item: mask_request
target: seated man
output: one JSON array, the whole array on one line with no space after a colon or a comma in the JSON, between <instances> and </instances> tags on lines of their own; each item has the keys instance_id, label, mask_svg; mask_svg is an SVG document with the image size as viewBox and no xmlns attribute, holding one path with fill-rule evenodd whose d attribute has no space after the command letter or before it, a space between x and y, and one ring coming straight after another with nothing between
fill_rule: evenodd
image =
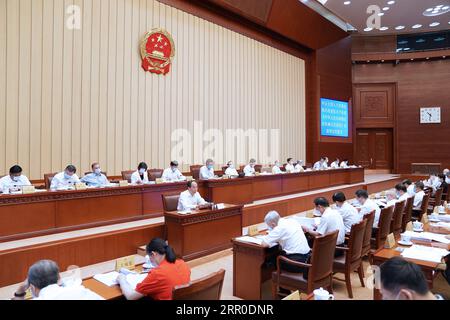
<instances>
[{"instance_id":1,"label":"seated man","mask_svg":"<svg viewBox=\"0 0 450 320\"><path fill-rule=\"evenodd\" d=\"M231 161L230 160L227 164L227 168L224 173L224 174L229 176L233 178L235 178L239 176L239 174L236 169L234 163Z\"/></svg>"},{"instance_id":2,"label":"seated man","mask_svg":"<svg viewBox=\"0 0 450 320\"><path fill-rule=\"evenodd\" d=\"M328 157L326 157L325 156L324 161L322 164L322 169L328 169L329 167L328 163L329 161Z\"/></svg>"},{"instance_id":3,"label":"seated man","mask_svg":"<svg viewBox=\"0 0 450 320\"><path fill-rule=\"evenodd\" d=\"M335 161L334 161L330 164L330 168L335 169L339 168L340 162L340 161L337 157Z\"/></svg>"},{"instance_id":4,"label":"seated man","mask_svg":"<svg viewBox=\"0 0 450 320\"><path fill-rule=\"evenodd\" d=\"M283 172L280 167L280 164L278 160L277 159L274 163L274 165L272 167L272 173L275 174L282 174Z\"/></svg>"},{"instance_id":5,"label":"seated man","mask_svg":"<svg viewBox=\"0 0 450 320\"><path fill-rule=\"evenodd\" d=\"M245 166L243 171L246 177L251 176L255 176L255 170L256 160L252 158L253 159L250 159L249 163Z\"/></svg>"},{"instance_id":6,"label":"seated man","mask_svg":"<svg viewBox=\"0 0 450 320\"><path fill-rule=\"evenodd\" d=\"M294 173L295 171L294 161L293 158L288 158L287 161L287 165L286 163L285 169L287 173Z\"/></svg>"},{"instance_id":7,"label":"seated man","mask_svg":"<svg viewBox=\"0 0 450 320\"><path fill-rule=\"evenodd\" d=\"M404 201L405 201L405 206L407 199L411 196L407 193L407 189L405 185L400 183L395 186L396 194L399 202Z\"/></svg>"},{"instance_id":8,"label":"seated man","mask_svg":"<svg viewBox=\"0 0 450 320\"><path fill-rule=\"evenodd\" d=\"M76 174L76 167L73 165L68 165L63 172L61 172L55 175L52 180L51 183L50 189L55 190L68 189L73 188L75 184L81 182Z\"/></svg>"},{"instance_id":9,"label":"seated man","mask_svg":"<svg viewBox=\"0 0 450 320\"><path fill-rule=\"evenodd\" d=\"M431 174L428 180L424 183L425 185L426 186L431 187L434 193L439 187L440 185L440 182L438 176L435 174Z\"/></svg>"},{"instance_id":10,"label":"seated man","mask_svg":"<svg viewBox=\"0 0 450 320\"><path fill-rule=\"evenodd\" d=\"M414 190L415 192L413 204L413 210L421 210L422 201L424 196L425 196L424 187L424 183L421 181L419 181L415 183L415 188Z\"/></svg>"},{"instance_id":11,"label":"seated man","mask_svg":"<svg viewBox=\"0 0 450 320\"><path fill-rule=\"evenodd\" d=\"M324 169L325 157L320 157L322 158L313 165L313 170L320 170Z\"/></svg>"},{"instance_id":12,"label":"seated man","mask_svg":"<svg viewBox=\"0 0 450 320\"><path fill-rule=\"evenodd\" d=\"M86 185L90 186L99 187L109 184L109 182L107 178L102 172L99 163L95 162L91 165L92 172L84 176L81 180L81 182L86 183Z\"/></svg>"},{"instance_id":13,"label":"seated man","mask_svg":"<svg viewBox=\"0 0 450 320\"><path fill-rule=\"evenodd\" d=\"M150 182L149 181L148 176L148 171L147 173L148 168L147 164L144 162L140 162L137 169L131 176L131 184L135 184L139 185Z\"/></svg>"},{"instance_id":14,"label":"seated man","mask_svg":"<svg viewBox=\"0 0 450 320\"><path fill-rule=\"evenodd\" d=\"M398 201L396 193L394 190L388 190L385 195L386 197L386 205L385 207L395 206L395 205L397 202Z\"/></svg>"},{"instance_id":15,"label":"seated man","mask_svg":"<svg viewBox=\"0 0 450 320\"><path fill-rule=\"evenodd\" d=\"M335 201L336 206L336 210L341 214L345 228L345 233L350 233L352 225L359 223L361 221L361 217L355 207L346 202L346 198L344 192L338 192L332 195L332 199L334 203Z\"/></svg>"},{"instance_id":16,"label":"seated man","mask_svg":"<svg viewBox=\"0 0 450 320\"><path fill-rule=\"evenodd\" d=\"M188 189L180 194L177 210L180 211L185 211L194 210L202 208L208 207L209 205L201 196L198 191L198 186L197 182L193 181L188 181L187 184Z\"/></svg>"},{"instance_id":17,"label":"seated man","mask_svg":"<svg viewBox=\"0 0 450 320\"><path fill-rule=\"evenodd\" d=\"M172 300L172 290L177 286L189 284L191 273L190 267L181 259L177 259L174 251L163 239L155 238L146 246L146 251L152 264L158 266L150 271L143 281L137 285L135 289L129 284L124 274L119 274L117 280L123 293L127 300L137 300L144 297L148 297L154 300Z\"/></svg>"},{"instance_id":18,"label":"seated man","mask_svg":"<svg viewBox=\"0 0 450 320\"><path fill-rule=\"evenodd\" d=\"M22 175L22 168L18 165L13 165L9 170L9 175L4 176L0 180L0 192L2 192L6 194L12 191L20 191L22 186L31 186L31 184L27 177L24 175Z\"/></svg>"},{"instance_id":19,"label":"seated man","mask_svg":"<svg viewBox=\"0 0 450 320\"><path fill-rule=\"evenodd\" d=\"M348 165L348 161L349 160L345 159L340 163L340 168L346 168L350 167Z\"/></svg>"},{"instance_id":20,"label":"seated man","mask_svg":"<svg viewBox=\"0 0 450 320\"><path fill-rule=\"evenodd\" d=\"M406 179L402 181L402 185L403 184L405 185L407 189L407 194L408 192L409 196L414 196L415 194L415 187L413 183L408 179Z\"/></svg>"},{"instance_id":21,"label":"seated man","mask_svg":"<svg viewBox=\"0 0 450 320\"><path fill-rule=\"evenodd\" d=\"M419 266L412 262L410 262L401 257L394 257L384 262L380 267L380 290L383 300L445 300L439 295L434 295L429 291L429 287L422 270Z\"/></svg>"},{"instance_id":22,"label":"seated man","mask_svg":"<svg viewBox=\"0 0 450 320\"><path fill-rule=\"evenodd\" d=\"M305 171L302 165L303 164L303 160L298 160L294 167L294 172L303 172Z\"/></svg>"},{"instance_id":23,"label":"seated man","mask_svg":"<svg viewBox=\"0 0 450 320\"><path fill-rule=\"evenodd\" d=\"M282 250L281 254L291 260L306 263L310 257L311 251L301 225L297 221L293 220L281 219L279 215L276 211L270 211L265 217L265 222L269 229L268 235L264 236L263 239L262 246L266 247L270 247L274 245L279 244ZM299 267L287 264L282 264L281 268L289 272L304 273L308 270L302 267Z\"/></svg>"},{"instance_id":24,"label":"seated man","mask_svg":"<svg viewBox=\"0 0 450 320\"><path fill-rule=\"evenodd\" d=\"M101 296L86 288L79 283L74 283L70 285L62 286L57 283L60 279L59 270L58 266L54 261L48 260L41 260L32 265L29 269L27 278L20 286L14 295L14 300L21 300L25 299L26 291L30 288L34 300L105 300Z\"/></svg>"},{"instance_id":25,"label":"seated man","mask_svg":"<svg viewBox=\"0 0 450 320\"><path fill-rule=\"evenodd\" d=\"M205 165L200 168L199 177L200 180L207 180L215 177L214 170L214 163L212 159L207 159Z\"/></svg>"},{"instance_id":26,"label":"seated man","mask_svg":"<svg viewBox=\"0 0 450 320\"><path fill-rule=\"evenodd\" d=\"M443 189L443 194L447 194L448 192L448 183L446 181L444 174L440 174L438 175L439 183L440 183L438 187Z\"/></svg>"},{"instance_id":27,"label":"seated man","mask_svg":"<svg viewBox=\"0 0 450 320\"><path fill-rule=\"evenodd\" d=\"M164 170L161 178L165 181L182 181L186 180L186 179L179 170L178 167L178 162L174 160L170 162L170 167Z\"/></svg>"},{"instance_id":28,"label":"seated man","mask_svg":"<svg viewBox=\"0 0 450 320\"><path fill-rule=\"evenodd\" d=\"M319 197L314 200L315 210L321 214L321 218L320 223L316 230L313 230L303 225L302 227L305 233L308 233L314 237L321 236L326 234L337 230L339 231L336 245L344 244L345 238L345 228L342 216L339 213L339 212L331 208L327 199L323 197ZM344 254L342 250L336 250L336 255Z\"/></svg>"},{"instance_id":29,"label":"seated man","mask_svg":"<svg viewBox=\"0 0 450 320\"><path fill-rule=\"evenodd\" d=\"M381 212L381 210L378 206L373 200L369 199L369 196L366 190L361 189L356 191L355 195L357 200L361 206L359 209L359 211L361 218L368 214L374 210L375 210L375 217L373 225L373 227L378 227L379 220Z\"/></svg>"}]
</instances>

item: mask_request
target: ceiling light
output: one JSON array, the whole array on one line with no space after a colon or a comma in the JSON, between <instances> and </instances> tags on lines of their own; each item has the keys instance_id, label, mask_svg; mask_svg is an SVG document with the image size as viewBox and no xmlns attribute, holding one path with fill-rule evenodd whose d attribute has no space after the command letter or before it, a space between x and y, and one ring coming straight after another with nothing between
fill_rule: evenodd
<instances>
[{"instance_id":1,"label":"ceiling light","mask_svg":"<svg viewBox=\"0 0 450 320\"><path fill-rule=\"evenodd\" d=\"M379 15L377 16L384 16L386 14L382 12L381 12L377 14Z\"/></svg>"},{"instance_id":2,"label":"ceiling light","mask_svg":"<svg viewBox=\"0 0 450 320\"><path fill-rule=\"evenodd\" d=\"M370 63L372 61L368 60L367 59L367 63Z\"/></svg>"},{"instance_id":3,"label":"ceiling light","mask_svg":"<svg viewBox=\"0 0 450 320\"><path fill-rule=\"evenodd\" d=\"M414 61L414 59L412 58L409 60Z\"/></svg>"},{"instance_id":4,"label":"ceiling light","mask_svg":"<svg viewBox=\"0 0 450 320\"><path fill-rule=\"evenodd\" d=\"M427 57L426 60L429 60L431 58Z\"/></svg>"},{"instance_id":5,"label":"ceiling light","mask_svg":"<svg viewBox=\"0 0 450 320\"><path fill-rule=\"evenodd\" d=\"M381 60L382 63L386 62L384 61L386 60Z\"/></svg>"},{"instance_id":6,"label":"ceiling light","mask_svg":"<svg viewBox=\"0 0 450 320\"><path fill-rule=\"evenodd\" d=\"M422 43L427 41L424 39L419 39L415 41L417 42L415 43Z\"/></svg>"},{"instance_id":7,"label":"ceiling light","mask_svg":"<svg viewBox=\"0 0 450 320\"><path fill-rule=\"evenodd\" d=\"M438 22L434 22L429 25L431 27L435 27L441 24Z\"/></svg>"},{"instance_id":8,"label":"ceiling light","mask_svg":"<svg viewBox=\"0 0 450 320\"><path fill-rule=\"evenodd\" d=\"M447 6L442 5L438 5L438 6L427 8L423 13L424 16L436 16L444 14L448 12L450 12L450 6L446 5Z\"/></svg>"},{"instance_id":9,"label":"ceiling light","mask_svg":"<svg viewBox=\"0 0 450 320\"><path fill-rule=\"evenodd\" d=\"M351 3L351 1L346 1L345 0L344 5L350 5Z\"/></svg>"},{"instance_id":10,"label":"ceiling light","mask_svg":"<svg viewBox=\"0 0 450 320\"><path fill-rule=\"evenodd\" d=\"M373 28L368 27L364 29L364 31L368 32L373 30Z\"/></svg>"},{"instance_id":11,"label":"ceiling light","mask_svg":"<svg viewBox=\"0 0 450 320\"><path fill-rule=\"evenodd\" d=\"M382 27L378 30L383 31L385 31L389 29L389 27Z\"/></svg>"},{"instance_id":12,"label":"ceiling light","mask_svg":"<svg viewBox=\"0 0 450 320\"><path fill-rule=\"evenodd\" d=\"M406 51L410 50L410 48L405 48L402 50Z\"/></svg>"},{"instance_id":13,"label":"ceiling light","mask_svg":"<svg viewBox=\"0 0 450 320\"><path fill-rule=\"evenodd\" d=\"M420 24L416 24L411 27L414 29L420 28L423 26Z\"/></svg>"},{"instance_id":14,"label":"ceiling light","mask_svg":"<svg viewBox=\"0 0 450 320\"><path fill-rule=\"evenodd\" d=\"M399 30L401 30L405 29L405 26L398 26L394 29Z\"/></svg>"},{"instance_id":15,"label":"ceiling light","mask_svg":"<svg viewBox=\"0 0 450 320\"><path fill-rule=\"evenodd\" d=\"M383 7L382 11L383 9L383 11L387 11L391 8L387 7Z\"/></svg>"},{"instance_id":16,"label":"ceiling light","mask_svg":"<svg viewBox=\"0 0 450 320\"><path fill-rule=\"evenodd\" d=\"M387 3L388 5L392 5L395 4L395 1L391 0L393 1L388 1Z\"/></svg>"}]
</instances>

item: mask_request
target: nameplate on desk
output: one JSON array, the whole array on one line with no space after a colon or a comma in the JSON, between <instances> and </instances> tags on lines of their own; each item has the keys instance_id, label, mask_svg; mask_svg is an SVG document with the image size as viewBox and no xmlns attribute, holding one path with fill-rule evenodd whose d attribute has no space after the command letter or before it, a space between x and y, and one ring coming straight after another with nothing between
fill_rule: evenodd
<instances>
[{"instance_id":1,"label":"nameplate on desk","mask_svg":"<svg viewBox=\"0 0 450 320\"><path fill-rule=\"evenodd\" d=\"M258 227L257 225L253 225L248 227L248 235L250 236L254 236L258 234L259 232Z\"/></svg>"},{"instance_id":2,"label":"nameplate on desk","mask_svg":"<svg viewBox=\"0 0 450 320\"><path fill-rule=\"evenodd\" d=\"M232 178L228 175L224 175L223 174L222 179L229 179Z\"/></svg>"},{"instance_id":3,"label":"nameplate on desk","mask_svg":"<svg viewBox=\"0 0 450 320\"><path fill-rule=\"evenodd\" d=\"M119 180L119 185L120 187L124 187L128 186L128 181L126 180L121 180L120 182Z\"/></svg>"},{"instance_id":4,"label":"nameplate on desk","mask_svg":"<svg viewBox=\"0 0 450 320\"><path fill-rule=\"evenodd\" d=\"M155 180L155 184L159 184L164 183L164 180L161 178L156 178Z\"/></svg>"},{"instance_id":5,"label":"nameplate on desk","mask_svg":"<svg viewBox=\"0 0 450 320\"><path fill-rule=\"evenodd\" d=\"M281 300L301 300L300 298L300 294L298 290L296 290L296 291L290 294Z\"/></svg>"},{"instance_id":6,"label":"nameplate on desk","mask_svg":"<svg viewBox=\"0 0 450 320\"><path fill-rule=\"evenodd\" d=\"M83 190L87 189L87 187L85 183L76 183L75 185L75 189L78 190Z\"/></svg>"},{"instance_id":7,"label":"nameplate on desk","mask_svg":"<svg viewBox=\"0 0 450 320\"><path fill-rule=\"evenodd\" d=\"M255 176L260 176L262 174L259 172L255 172Z\"/></svg>"},{"instance_id":8,"label":"nameplate on desk","mask_svg":"<svg viewBox=\"0 0 450 320\"><path fill-rule=\"evenodd\" d=\"M129 255L131 256L124 257L117 259L116 258L116 263L115 270L118 271L123 268L130 269L134 269L135 265L135 256L133 255Z\"/></svg>"},{"instance_id":9,"label":"nameplate on desk","mask_svg":"<svg viewBox=\"0 0 450 320\"><path fill-rule=\"evenodd\" d=\"M309 210L311 211L306 212L306 217L309 218L313 218L314 216L313 210Z\"/></svg>"},{"instance_id":10,"label":"nameplate on desk","mask_svg":"<svg viewBox=\"0 0 450 320\"><path fill-rule=\"evenodd\" d=\"M193 181L194 180L192 176L186 176L185 179L186 177L186 181Z\"/></svg>"},{"instance_id":11,"label":"nameplate on desk","mask_svg":"<svg viewBox=\"0 0 450 320\"><path fill-rule=\"evenodd\" d=\"M22 186L22 194L28 194L35 193L35 187L33 186Z\"/></svg>"},{"instance_id":12,"label":"nameplate on desk","mask_svg":"<svg viewBox=\"0 0 450 320\"><path fill-rule=\"evenodd\" d=\"M395 247L396 243L395 238L393 233L391 233L387 236L385 244L385 248L387 248L391 249Z\"/></svg>"},{"instance_id":13,"label":"nameplate on desk","mask_svg":"<svg viewBox=\"0 0 450 320\"><path fill-rule=\"evenodd\" d=\"M215 209L216 209L220 210L225 208L225 207L224 203L219 203L215 205Z\"/></svg>"},{"instance_id":14,"label":"nameplate on desk","mask_svg":"<svg viewBox=\"0 0 450 320\"><path fill-rule=\"evenodd\" d=\"M421 222L425 225L426 223L427 225L429 221L428 218L428 214L425 212L422 217L422 218Z\"/></svg>"},{"instance_id":15,"label":"nameplate on desk","mask_svg":"<svg viewBox=\"0 0 450 320\"><path fill-rule=\"evenodd\" d=\"M413 231L413 227L412 222L408 222L405 228L406 231Z\"/></svg>"}]
</instances>

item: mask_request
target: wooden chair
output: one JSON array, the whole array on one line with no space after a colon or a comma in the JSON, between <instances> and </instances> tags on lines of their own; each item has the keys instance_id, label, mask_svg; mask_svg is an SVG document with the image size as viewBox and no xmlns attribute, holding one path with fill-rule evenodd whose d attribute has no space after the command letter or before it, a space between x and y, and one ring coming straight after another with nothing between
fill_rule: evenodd
<instances>
[{"instance_id":1,"label":"wooden chair","mask_svg":"<svg viewBox=\"0 0 450 320\"><path fill-rule=\"evenodd\" d=\"M179 194L162 194L161 197L162 195L163 208L164 212L176 211L178 206L179 196Z\"/></svg>"},{"instance_id":2,"label":"wooden chair","mask_svg":"<svg viewBox=\"0 0 450 320\"><path fill-rule=\"evenodd\" d=\"M371 247L372 227L374 222L375 216L375 211L371 211L370 213L364 216L364 220L366 220L366 224L364 237L363 242L361 255L362 257L369 256Z\"/></svg>"},{"instance_id":3,"label":"wooden chair","mask_svg":"<svg viewBox=\"0 0 450 320\"><path fill-rule=\"evenodd\" d=\"M396 203L394 208L393 217L391 222L390 233L394 233L395 235L399 235L401 232L402 228L403 212L405 205L405 200Z\"/></svg>"},{"instance_id":4,"label":"wooden chair","mask_svg":"<svg viewBox=\"0 0 450 320\"><path fill-rule=\"evenodd\" d=\"M405 206L403 213L402 222L402 232L405 232L407 223L411 221L413 204L414 197L410 197L408 198L407 198Z\"/></svg>"},{"instance_id":5,"label":"wooden chair","mask_svg":"<svg viewBox=\"0 0 450 320\"><path fill-rule=\"evenodd\" d=\"M287 296L281 292L279 287L290 290L298 290L307 293L311 293L315 288L326 287L332 294L332 280L333 264L338 231L337 231L315 238L311 256L310 263L303 263L291 260L283 256L277 256L277 270L272 273L272 293L274 300L281 296ZM295 273L284 271L281 267L281 263L287 264L298 267L303 267L308 269L308 276L306 280L303 273Z\"/></svg>"},{"instance_id":6,"label":"wooden chair","mask_svg":"<svg viewBox=\"0 0 450 320\"><path fill-rule=\"evenodd\" d=\"M371 245L372 249L377 250L384 246L387 237L390 231L391 222L393 215L394 210L394 206L390 206L382 209L380 215L378 226L377 228L373 228L373 236L371 240Z\"/></svg>"},{"instance_id":7,"label":"wooden chair","mask_svg":"<svg viewBox=\"0 0 450 320\"><path fill-rule=\"evenodd\" d=\"M430 194L425 194L423 198L421 206L419 210L412 210L412 220L416 220L421 221L423 216L423 214L427 214L429 200L430 198Z\"/></svg>"},{"instance_id":8,"label":"wooden chair","mask_svg":"<svg viewBox=\"0 0 450 320\"><path fill-rule=\"evenodd\" d=\"M134 170L128 170L124 171L121 171L122 178L123 180L127 180L130 184L131 182L131 175L136 171Z\"/></svg>"},{"instance_id":9,"label":"wooden chair","mask_svg":"<svg viewBox=\"0 0 450 320\"><path fill-rule=\"evenodd\" d=\"M193 179L197 180L199 179L199 175L200 169L202 166L203 165L193 165L191 166L190 167L190 171L193 178Z\"/></svg>"},{"instance_id":10,"label":"wooden chair","mask_svg":"<svg viewBox=\"0 0 450 320\"><path fill-rule=\"evenodd\" d=\"M431 196L429 200L427 212L429 213L433 213L435 206L440 206L442 202L443 188L438 188L435 193L433 198Z\"/></svg>"},{"instance_id":11,"label":"wooden chair","mask_svg":"<svg viewBox=\"0 0 450 320\"><path fill-rule=\"evenodd\" d=\"M257 172L261 173L262 167L262 165L258 164L256 164L254 168L255 170L255 172Z\"/></svg>"},{"instance_id":12,"label":"wooden chair","mask_svg":"<svg viewBox=\"0 0 450 320\"><path fill-rule=\"evenodd\" d=\"M45 189L50 189L51 183L51 182L53 178L57 173L46 173L48 174L44 174L44 177Z\"/></svg>"},{"instance_id":13,"label":"wooden chair","mask_svg":"<svg viewBox=\"0 0 450 320\"><path fill-rule=\"evenodd\" d=\"M222 173L225 174L226 169L227 171L228 166L222 166Z\"/></svg>"},{"instance_id":14,"label":"wooden chair","mask_svg":"<svg viewBox=\"0 0 450 320\"><path fill-rule=\"evenodd\" d=\"M161 178L164 170L162 169L151 169L147 170L149 181L155 181L157 179Z\"/></svg>"},{"instance_id":15,"label":"wooden chair","mask_svg":"<svg viewBox=\"0 0 450 320\"><path fill-rule=\"evenodd\" d=\"M173 289L173 300L220 300L224 280L225 272L224 268L205 277L196 280L186 285L178 286Z\"/></svg>"},{"instance_id":16,"label":"wooden chair","mask_svg":"<svg viewBox=\"0 0 450 320\"><path fill-rule=\"evenodd\" d=\"M351 275L353 271L358 271L359 276L362 287L365 287L364 281L364 277L361 252L362 254L362 247L366 229L367 220L363 219L358 223L353 225L351 229L347 247L337 246L335 250L343 250L346 254L341 256L334 259L333 270L334 273L344 273L347 290L349 298L353 298L352 288L351 281Z\"/></svg>"}]
</instances>

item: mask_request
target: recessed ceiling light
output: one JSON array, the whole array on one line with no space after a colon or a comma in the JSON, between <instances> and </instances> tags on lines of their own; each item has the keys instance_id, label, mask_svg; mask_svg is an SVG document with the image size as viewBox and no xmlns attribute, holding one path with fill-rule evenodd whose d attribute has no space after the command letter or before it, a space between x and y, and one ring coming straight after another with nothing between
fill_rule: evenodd
<instances>
[{"instance_id":1,"label":"recessed ceiling light","mask_svg":"<svg viewBox=\"0 0 450 320\"><path fill-rule=\"evenodd\" d=\"M383 7L382 11L383 9L383 11L387 11L391 8L387 7Z\"/></svg>"},{"instance_id":2,"label":"recessed ceiling light","mask_svg":"<svg viewBox=\"0 0 450 320\"><path fill-rule=\"evenodd\" d=\"M367 63L370 63L372 61L368 60L367 59Z\"/></svg>"},{"instance_id":3,"label":"recessed ceiling light","mask_svg":"<svg viewBox=\"0 0 450 320\"><path fill-rule=\"evenodd\" d=\"M427 57L426 60L429 60L431 58Z\"/></svg>"},{"instance_id":4,"label":"recessed ceiling light","mask_svg":"<svg viewBox=\"0 0 450 320\"><path fill-rule=\"evenodd\" d=\"M440 25L440 23L438 22L434 22L429 25L431 27L435 27Z\"/></svg>"},{"instance_id":5,"label":"recessed ceiling light","mask_svg":"<svg viewBox=\"0 0 450 320\"><path fill-rule=\"evenodd\" d=\"M423 26L420 24L416 24L411 27L414 29L420 28Z\"/></svg>"},{"instance_id":6,"label":"recessed ceiling light","mask_svg":"<svg viewBox=\"0 0 450 320\"><path fill-rule=\"evenodd\" d=\"M384 12L380 12L379 14L378 12L378 16L383 16L386 14Z\"/></svg>"},{"instance_id":7,"label":"recessed ceiling light","mask_svg":"<svg viewBox=\"0 0 450 320\"><path fill-rule=\"evenodd\" d=\"M386 62L384 61L386 60L381 60L382 63Z\"/></svg>"},{"instance_id":8,"label":"recessed ceiling light","mask_svg":"<svg viewBox=\"0 0 450 320\"><path fill-rule=\"evenodd\" d=\"M388 5L392 5L395 4L395 1L391 0L393 1L388 1L387 3Z\"/></svg>"},{"instance_id":9,"label":"recessed ceiling light","mask_svg":"<svg viewBox=\"0 0 450 320\"><path fill-rule=\"evenodd\" d=\"M378 30L383 31L385 31L389 29L389 27L382 27Z\"/></svg>"},{"instance_id":10,"label":"recessed ceiling light","mask_svg":"<svg viewBox=\"0 0 450 320\"><path fill-rule=\"evenodd\" d=\"M411 48L405 48L402 50L407 51L411 50L409 49Z\"/></svg>"},{"instance_id":11,"label":"recessed ceiling light","mask_svg":"<svg viewBox=\"0 0 450 320\"><path fill-rule=\"evenodd\" d=\"M368 32L373 30L373 28L368 27L363 30L366 32Z\"/></svg>"},{"instance_id":12,"label":"recessed ceiling light","mask_svg":"<svg viewBox=\"0 0 450 320\"><path fill-rule=\"evenodd\" d=\"M446 5L447 6L442 5L438 5L438 6L427 8L423 13L424 16L436 16L444 14L450 11L450 6Z\"/></svg>"},{"instance_id":13,"label":"recessed ceiling light","mask_svg":"<svg viewBox=\"0 0 450 320\"><path fill-rule=\"evenodd\" d=\"M346 1L345 0L344 5L350 5L351 3L351 1Z\"/></svg>"},{"instance_id":14,"label":"recessed ceiling light","mask_svg":"<svg viewBox=\"0 0 450 320\"><path fill-rule=\"evenodd\" d=\"M405 29L405 26L398 26L394 29L399 30L401 30Z\"/></svg>"},{"instance_id":15,"label":"recessed ceiling light","mask_svg":"<svg viewBox=\"0 0 450 320\"><path fill-rule=\"evenodd\" d=\"M414 59L412 58L409 60L414 61Z\"/></svg>"}]
</instances>

